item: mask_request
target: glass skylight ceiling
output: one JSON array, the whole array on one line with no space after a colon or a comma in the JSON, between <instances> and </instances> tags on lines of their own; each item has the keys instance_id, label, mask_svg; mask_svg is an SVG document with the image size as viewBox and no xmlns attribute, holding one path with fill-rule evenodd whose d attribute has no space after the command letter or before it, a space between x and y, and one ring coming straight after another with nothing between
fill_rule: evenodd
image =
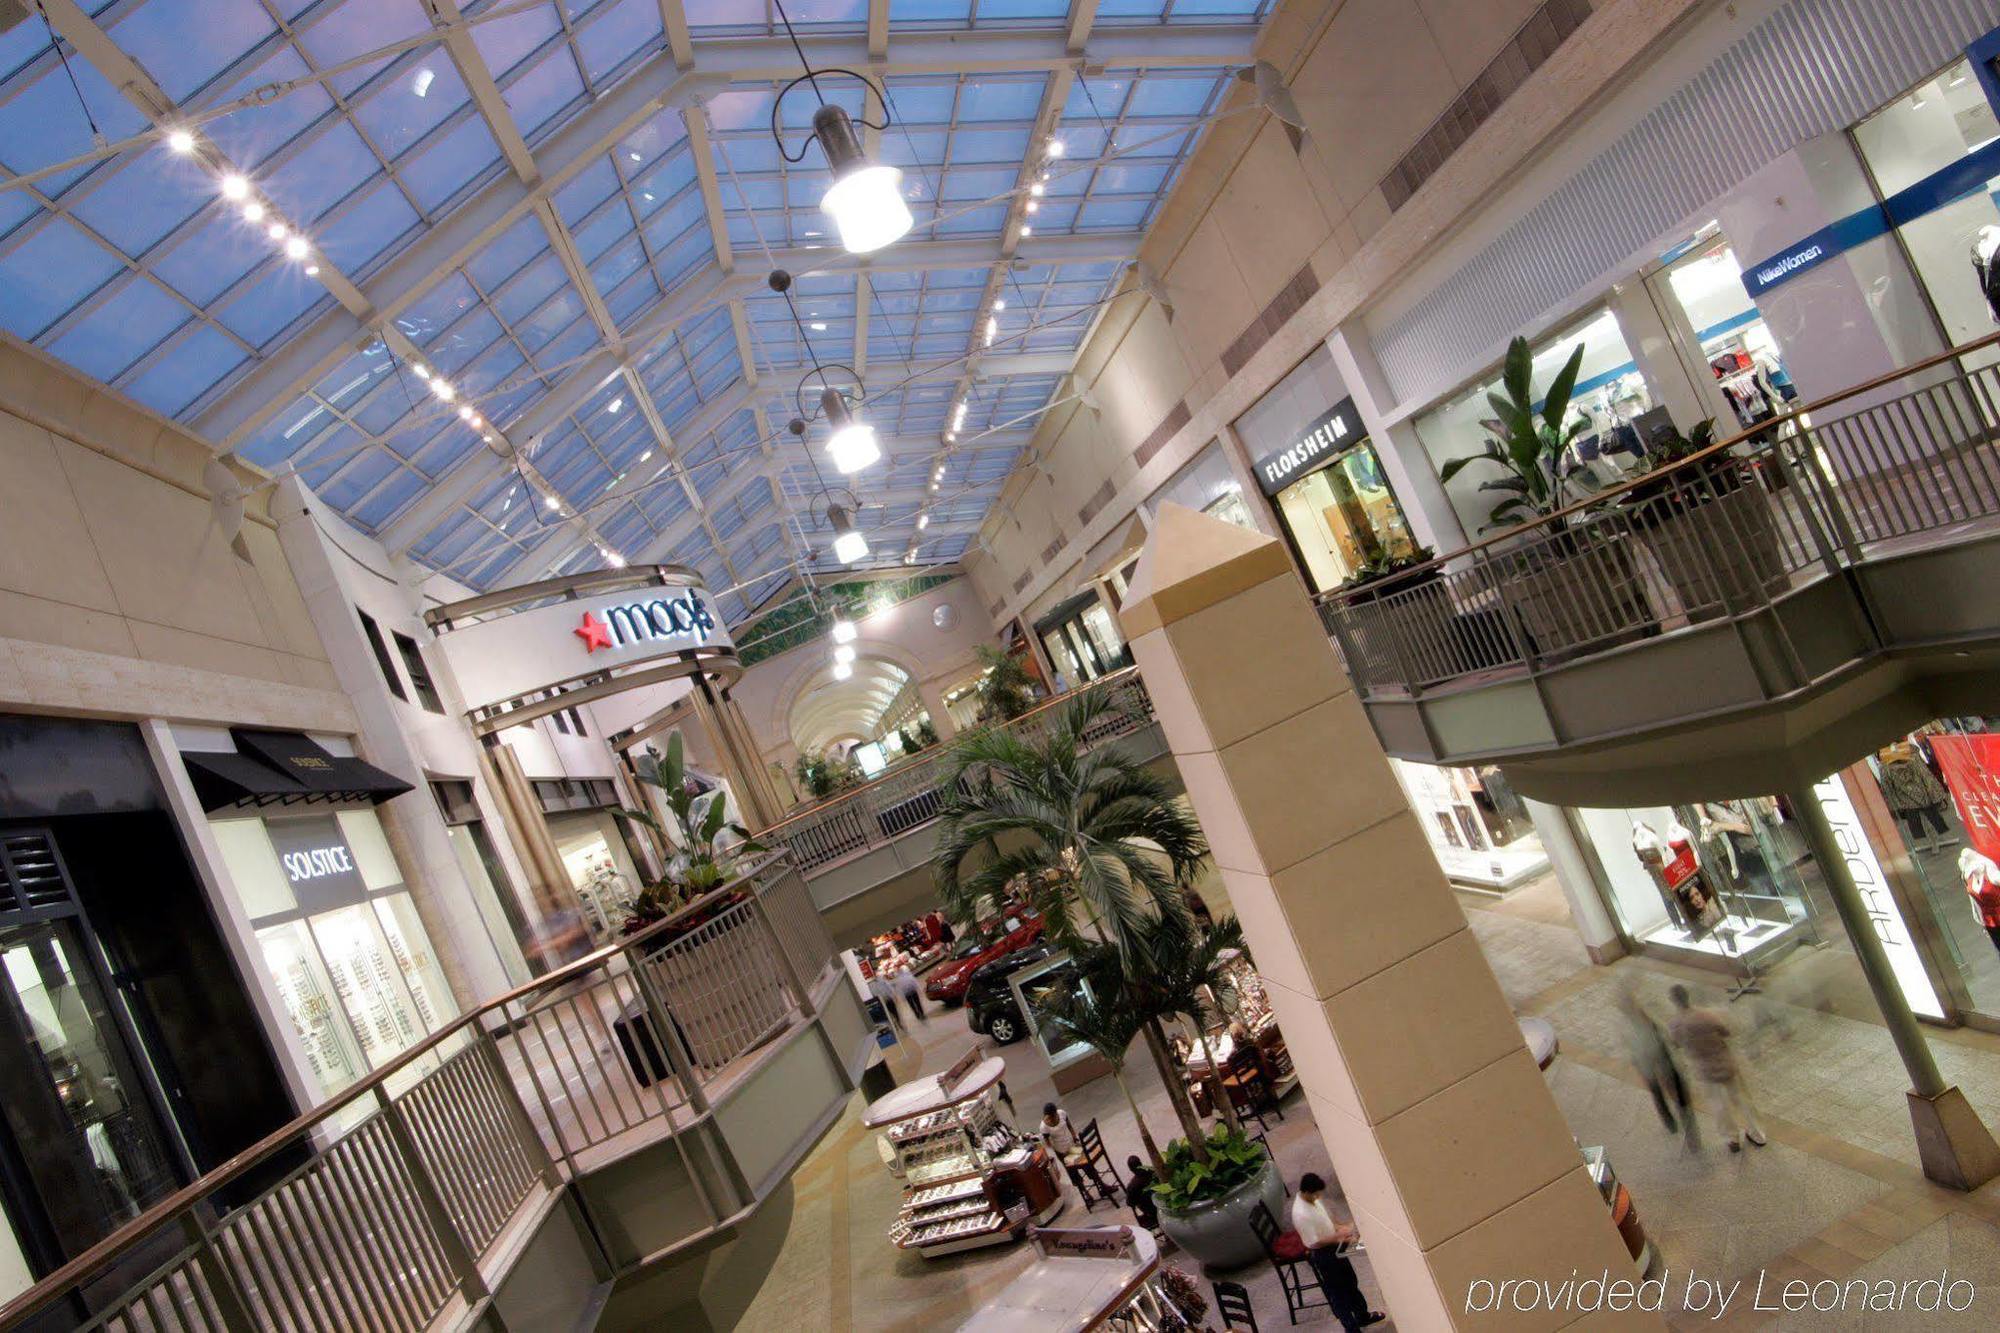
<instances>
[{"instance_id":1,"label":"glass skylight ceiling","mask_svg":"<svg viewBox=\"0 0 2000 1333\"><path fill-rule=\"evenodd\" d=\"M682 0L698 71L724 74L699 110L646 102L675 84L660 0L473 0L468 34L447 42L414 0L117 0L86 4L89 28L56 45L38 13L0 33L0 328L271 471L296 470L330 507L396 549L480 589L623 560L680 560L703 570L732 617L758 605L805 556L830 563L808 448L784 430L799 377L814 364L867 363L865 411L887 456L853 479L875 559L942 561L961 555L1046 405L1070 392L1064 373L1197 140L1247 55L1267 0L1101 0L1094 31L1126 35L1102 72L1082 75L1067 50L1068 0L887 0L889 127L870 142L899 168L917 227L857 278L817 203L829 180L819 148L788 164L768 130L776 91L798 68L769 0ZM1059 160L1031 219L1009 207L1046 101L1064 84ZM866 31L869 0L801 0L786 7L805 41ZM796 273L799 321L761 282L769 249ZM787 147L804 146L814 98L802 87L784 101ZM157 122L125 91L129 59L169 103ZM254 222L219 187L233 172L268 213ZM980 41L1006 41L1010 73L983 72ZM899 45L930 41L923 72L898 72ZM833 77L825 94L862 116L859 86ZM686 117L707 115L710 152L697 161ZM174 152L164 135L177 126L195 132L198 152ZM1004 264L1009 217L1034 229ZM1107 242L1083 259L1053 247L1094 237ZM982 324L991 297L1004 301L990 347ZM966 415L951 448L942 440L961 401ZM940 58L938 34L968 31Z\"/></svg>"}]
</instances>

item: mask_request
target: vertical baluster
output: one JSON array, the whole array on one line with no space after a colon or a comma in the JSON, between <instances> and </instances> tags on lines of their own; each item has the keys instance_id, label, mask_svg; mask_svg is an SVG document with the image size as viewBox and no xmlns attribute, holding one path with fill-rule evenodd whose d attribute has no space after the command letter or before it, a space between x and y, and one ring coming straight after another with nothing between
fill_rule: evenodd
<instances>
[{"instance_id":1,"label":"vertical baluster","mask_svg":"<svg viewBox=\"0 0 2000 1333\"><path fill-rule=\"evenodd\" d=\"M401 1107L377 1084L374 1093L386 1131L397 1156L402 1162L422 1213L435 1237L455 1284L468 1304L478 1304L490 1295L474 1257L456 1226L405 1124Z\"/></svg>"}]
</instances>

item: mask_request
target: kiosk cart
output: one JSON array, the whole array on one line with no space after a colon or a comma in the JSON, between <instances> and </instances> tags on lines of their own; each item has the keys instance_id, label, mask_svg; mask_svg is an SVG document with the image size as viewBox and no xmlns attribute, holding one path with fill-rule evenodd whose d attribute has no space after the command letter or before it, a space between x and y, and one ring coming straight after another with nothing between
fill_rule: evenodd
<instances>
[{"instance_id":1,"label":"kiosk cart","mask_svg":"<svg viewBox=\"0 0 2000 1333\"><path fill-rule=\"evenodd\" d=\"M1050 1220L1065 1203L1055 1161L1043 1145L1024 1140L994 1112L994 1095L1006 1065L998 1056L983 1057L976 1046L944 1073L907 1082L870 1104L863 1113L864 1126L882 1131L894 1153L893 1167L904 1181L905 1197L900 1214L888 1233L892 1243L930 1257L1018 1239L1031 1223Z\"/></svg>"},{"instance_id":2,"label":"kiosk cart","mask_svg":"<svg viewBox=\"0 0 2000 1333\"><path fill-rule=\"evenodd\" d=\"M1130 1226L1081 1229L1032 1228L1029 1233L1037 1254L1036 1262L958 1328L960 1333L1079 1333L1089 1330L1142 1330L1157 1333L1189 1329L1189 1323L1158 1288L1159 1255L1152 1236Z\"/></svg>"}]
</instances>

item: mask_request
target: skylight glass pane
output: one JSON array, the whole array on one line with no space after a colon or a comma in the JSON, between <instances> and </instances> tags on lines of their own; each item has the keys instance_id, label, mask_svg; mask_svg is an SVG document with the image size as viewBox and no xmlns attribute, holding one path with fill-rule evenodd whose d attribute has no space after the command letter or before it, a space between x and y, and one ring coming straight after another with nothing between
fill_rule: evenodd
<instances>
[{"instance_id":1,"label":"skylight glass pane","mask_svg":"<svg viewBox=\"0 0 2000 1333\"><path fill-rule=\"evenodd\" d=\"M199 324L123 387L134 398L167 416L176 416L244 360L245 355L237 344L211 327Z\"/></svg>"},{"instance_id":2,"label":"skylight glass pane","mask_svg":"<svg viewBox=\"0 0 2000 1333\"><path fill-rule=\"evenodd\" d=\"M180 103L276 30L258 0L150 0L118 21L110 30L113 41L147 69L171 99Z\"/></svg>"},{"instance_id":3,"label":"skylight glass pane","mask_svg":"<svg viewBox=\"0 0 2000 1333\"><path fill-rule=\"evenodd\" d=\"M350 125L342 121L327 128L286 163L270 172L259 183L283 215L302 225L313 222L381 171L380 162Z\"/></svg>"},{"instance_id":4,"label":"skylight glass pane","mask_svg":"<svg viewBox=\"0 0 2000 1333\"><path fill-rule=\"evenodd\" d=\"M416 153L401 168L402 178L422 209L432 214L474 180L500 164L501 152L483 121L473 116L465 120L434 145Z\"/></svg>"},{"instance_id":5,"label":"skylight glass pane","mask_svg":"<svg viewBox=\"0 0 2000 1333\"><path fill-rule=\"evenodd\" d=\"M140 153L74 205L75 214L100 235L130 256L140 255L214 199L214 186L204 172L187 159L161 146Z\"/></svg>"},{"instance_id":6,"label":"skylight glass pane","mask_svg":"<svg viewBox=\"0 0 2000 1333\"><path fill-rule=\"evenodd\" d=\"M321 251L351 277L398 243L421 220L399 191L386 180L373 188L321 231L317 239Z\"/></svg>"},{"instance_id":7,"label":"skylight glass pane","mask_svg":"<svg viewBox=\"0 0 2000 1333\"><path fill-rule=\"evenodd\" d=\"M431 48L416 62L380 84L352 113L381 153L392 160L401 156L469 102L469 93L447 53L439 48Z\"/></svg>"},{"instance_id":8,"label":"skylight glass pane","mask_svg":"<svg viewBox=\"0 0 2000 1333\"><path fill-rule=\"evenodd\" d=\"M429 24L416 0L343 0L303 32L299 41L322 69L428 30ZM331 83L342 95L353 92L390 62L375 61L335 76Z\"/></svg>"},{"instance_id":9,"label":"skylight glass pane","mask_svg":"<svg viewBox=\"0 0 2000 1333\"><path fill-rule=\"evenodd\" d=\"M135 135L147 128L144 118L86 62L76 58L69 63L90 113L87 118L68 77L52 66L5 104L5 114L0 116L0 166L20 175L90 152L94 146L91 118L107 139L115 140ZM74 184L90 167L79 167L42 180L38 187L46 194L59 194Z\"/></svg>"},{"instance_id":10,"label":"skylight glass pane","mask_svg":"<svg viewBox=\"0 0 2000 1333\"><path fill-rule=\"evenodd\" d=\"M568 46L564 44L555 47L526 69L519 78L505 88L504 97L522 134L531 136L566 107L583 96L584 87Z\"/></svg>"},{"instance_id":11,"label":"skylight glass pane","mask_svg":"<svg viewBox=\"0 0 2000 1333\"><path fill-rule=\"evenodd\" d=\"M491 293L535 257L548 249L547 234L535 216L523 216L497 239L489 244L468 262L466 269L483 290Z\"/></svg>"},{"instance_id":12,"label":"skylight glass pane","mask_svg":"<svg viewBox=\"0 0 2000 1333\"><path fill-rule=\"evenodd\" d=\"M66 219L57 216L0 256L0 324L23 339L31 339L122 268L116 256Z\"/></svg>"},{"instance_id":13,"label":"skylight glass pane","mask_svg":"<svg viewBox=\"0 0 2000 1333\"><path fill-rule=\"evenodd\" d=\"M319 83L306 83L270 103L247 107L216 120L206 121L201 129L239 170L251 171L334 108L333 100ZM311 72L293 47L286 45L234 84L214 95L217 102L229 102L269 83L291 83Z\"/></svg>"},{"instance_id":14,"label":"skylight glass pane","mask_svg":"<svg viewBox=\"0 0 2000 1333\"><path fill-rule=\"evenodd\" d=\"M577 44L581 52L586 75L594 86L602 86L608 76L632 59L658 44L664 34L659 0L617 0L602 6L578 35Z\"/></svg>"},{"instance_id":15,"label":"skylight glass pane","mask_svg":"<svg viewBox=\"0 0 2000 1333\"><path fill-rule=\"evenodd\" d=\"M479 24L473 30L474 41L489 68L497 77L504 76L562 31L561 22L553 4L544 4Z\"/></svg>"},{"instance_id":16,"label":"skylight glass pane","mask_svg":"<svg viewBox=\"0 0 2000 1333\"><path fill-rule=\"evenodd\" d=\"M70 325L48 350L86 374L108 383L192 317L186 306L146 278L136 278L98 304L90 313Z\"/></svg>"}]
</instances>

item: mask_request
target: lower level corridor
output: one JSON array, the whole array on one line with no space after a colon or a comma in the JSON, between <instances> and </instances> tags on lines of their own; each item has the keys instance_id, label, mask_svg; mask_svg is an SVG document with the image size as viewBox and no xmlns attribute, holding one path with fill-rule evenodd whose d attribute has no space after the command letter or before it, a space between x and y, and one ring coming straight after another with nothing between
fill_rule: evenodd
<instances>
[{"instance_id":1,"label":"lower level corridor","mask_svg":"<svg viewBox=\"0 0 2000 1333\"><path fill-rule=\"evenodd\" d=\"M1473 929L1517 1013L1549 1020L1561 1046L1546 1075L1580 1144L1605 1147L1666 1267L1669 1323L1676 1328L1871 1329L1991 1329L2000 1311L2000 1182L1967 1196L1932 1185L1920 1172L1904 1100L1907 1077L1842 944L1800 949L1763 977L1761 990L1731 1002L1718 975L1640 956L1594 967L1577 936L1555 879L1546 875L1501 898L1460 893ZM928 1330L952 1328L1029 1264L1025 1246L987 1249L930 1261L894 1249L884 1237L902 1195L860 1122L861 1096L798 1171L789 1196L773 1199L763 1223L776 1254L764 1273L742 1273L739 1329ZM1629 1058L1618 996L1629 985L1657 1018L1665 1018L1676 982L1730 1018L1769 1143L1731 1153L1697 1087L1702 1139L1699 1153L1663 1126ZM1966 1312L1868 1314L1857 1297L1839 1313L1752 1310L1760 1272L1767 1306L1788 1281L1966 1280L1977 1293ZM2000 1109L2000 1039L1973 1030L1928 1030L1942 1070L1986 1116ZM944 1069L974 1042L959 1011L934 1007L887 1056L899 1079ZM1078 1126L1096 1117L1115 1162L1139 1148L1130 1113L1108 1077L1059 1098ZM1306 1170L1332 1175L1303 1097L1290 1096L1269 1137L1290 1183ZM1052 1092L1043 1060L1029 1042L1003 1048L1018 1125L1030 1127ZM1285 1303L1268 1264L1225 1275L1248 1286L1263 1328L1287 1328ZM1726 1312L1682 1309L1690 1276L1741 1285ZM1131 1082L1146 1114L1162 1131L1171 1125L1162 1090L1143 1061L1133 1061ZM1380 1291L1364 1254L1356 1258L1364 1290L1379 1308ZM1130 1221L1128 1211L1098 1206L1088 1224ZM1086 1225L1083 1207L1072 1199L1054 1225ZM1301 1315L1301 1326L1337 1327L1323 1309ZM1202 1277L1183 1255L1165 1257Z\"/></svg>"}]
</instances>

